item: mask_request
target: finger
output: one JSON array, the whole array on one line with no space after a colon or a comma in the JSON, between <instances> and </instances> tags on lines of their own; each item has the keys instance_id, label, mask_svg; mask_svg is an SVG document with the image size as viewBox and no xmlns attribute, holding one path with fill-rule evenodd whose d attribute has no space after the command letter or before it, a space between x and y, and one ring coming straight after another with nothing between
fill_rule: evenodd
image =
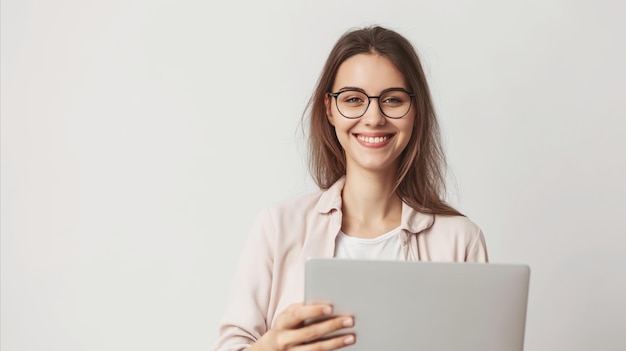
<instances>
[{"instance_id":1,"label":"finger","mask_svg":"<svg viewBox=\"0 0 626 351\"><path fill-rule=\"evenodd\" d=\"M305 343L314 342L322 338L327 338L328 334L347 328L352 327L354 324L353 318L349 316L332 317L333 318L296 329L285 331L282 337L292 345L296 345Z\"/></svg>"},{"instance_id":2,"label":"finger","mask_svg":"<svg viewBox=\"0 0 626 351\"><path fill-rule=\"evenodd\" d=\"M331 338L314 342L307 344L297 346L291 349L294 351L326 351L339 349L343 347L351 345L355 343L355 336L352 334L346 334Z\"/></svg>"},{"instance_id":3,"label":"finger","mask_svg":"<svg viewBox=\"0 0 626 351\"><path fill-rule=\"evenodd\" d=\"M278 316L275 323L275 327L279 329L292 329L300 326L304 321L317 318L328 317L332 315L332 306L324 304L306 305L299 303L297 304L292 304Z\"/></svg>"}]
</instances>

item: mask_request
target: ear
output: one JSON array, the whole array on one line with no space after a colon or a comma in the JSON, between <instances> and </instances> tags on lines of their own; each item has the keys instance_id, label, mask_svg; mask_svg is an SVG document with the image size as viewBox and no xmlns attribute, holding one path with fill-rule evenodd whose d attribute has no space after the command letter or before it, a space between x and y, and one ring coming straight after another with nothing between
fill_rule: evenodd
<instances>
[{"instance_id":1,"label":"ear","mask_svg":"<svg viewBox=\"0 0 626 351\"><path fill-rule=\"evenodd\" d=\"M326 115L328 120L330 124L334 126L334 118L332 114L331 101L332 100L327 93L324 98L324 102L326 109Z\"/></svg>"}]
</instances>

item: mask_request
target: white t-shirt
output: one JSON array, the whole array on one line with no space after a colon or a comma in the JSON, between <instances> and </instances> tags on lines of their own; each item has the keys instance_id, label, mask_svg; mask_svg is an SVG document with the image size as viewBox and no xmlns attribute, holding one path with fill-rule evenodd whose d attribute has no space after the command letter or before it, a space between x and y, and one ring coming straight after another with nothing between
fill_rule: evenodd
<instances>
[{"instance_id":1,"label":"white t-shirt","mask_svg":"<svg viewBox=\"0 0 626 351\"><path fill-rule=\"evenodd\" d=\"M353 259L376 259L399 260L404 260L405 258L401 237L402 230L398 227L390 231L375 238L369 239L358 238L349 236L342 232L336 237L335 253L334 257L338 258Z\"/></svg>"}]
</instances>

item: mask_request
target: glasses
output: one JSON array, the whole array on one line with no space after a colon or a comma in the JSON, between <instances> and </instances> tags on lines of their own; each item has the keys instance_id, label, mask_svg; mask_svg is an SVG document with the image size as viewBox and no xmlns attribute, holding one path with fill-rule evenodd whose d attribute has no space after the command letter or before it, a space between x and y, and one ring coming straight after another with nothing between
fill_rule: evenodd
<instances>
[{"instance_id":1,"label":"glasses","mask_svg":"<svg viewBox=\"0 0 626 351\"><path fill-rule=\"evenodd\" d=\"M335 98L337 108L341 115L349 119L354 119L362 117L367 111L372 99L378 99L378 106L383 115L389 118L396 119L404 117L410 110L414 93L410 93L404 89L400 88L390 88L382 91L379 96L369 96L364 91L355 89L348 89L333 93L327 94Z\"/></svg>"}]
</instances>

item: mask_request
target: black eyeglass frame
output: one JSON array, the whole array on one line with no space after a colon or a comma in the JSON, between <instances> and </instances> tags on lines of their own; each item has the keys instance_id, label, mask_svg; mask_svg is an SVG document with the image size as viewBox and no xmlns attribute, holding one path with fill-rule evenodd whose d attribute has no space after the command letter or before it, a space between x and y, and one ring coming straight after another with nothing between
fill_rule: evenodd
<instances>
[{"instance_id":1,"label":"black eyeglass frame","mask_svg":"<svg viewBox=\"0 0 626 351\"><path fill-rule=\"evenodd\" d=\"M335 98L336 106L338 111L344 118L351 119L356 119L360 118L367 113L370 105L373 98L379 99L378 107L380 111L385 117L393 119L399 119L405 117L409 112L413 103L413 99L416 95L415 93L411 93L403 88L392 88L384 90L377 96L371 96L367 94L363 91L359 89L347 89L338 91L334 93L328 91L327 95ZM380 97L392 91L400 91L405 93L409 95L410 99L409 106L406 113L399 117L392 117L387 115L383 110L380 104ZM338 103L338 96L343 93L353 91L354 92L358 92L364 94L368 98L368 102L367 106L362 114L358 116L354 117L349 117L343 114L340 109Z\"/></svg>"}]
</instances>

